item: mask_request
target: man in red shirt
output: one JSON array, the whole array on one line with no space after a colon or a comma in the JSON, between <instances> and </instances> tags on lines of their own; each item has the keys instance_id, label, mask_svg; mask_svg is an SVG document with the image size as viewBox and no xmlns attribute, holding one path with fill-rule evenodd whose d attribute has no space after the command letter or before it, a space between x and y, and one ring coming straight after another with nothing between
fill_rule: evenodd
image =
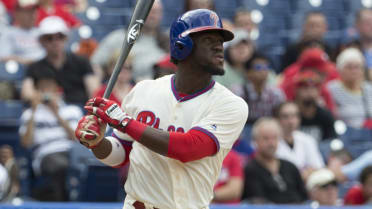
<instances>
[{"instance_id":1,"label":"man in red shirt","mask_svg":"<svg viewBox=\"0 0 372 209\"><path fill-rule=\"evenodd\" d=\"M223 162L221 172L214 188L214 196L213 203L239 203L242 193L244 181L244 177L241 157L235 150L231 150L227 155Z\"/></svg>"},{"instance_id":2,"label":"man in red shirt","mask_svg":"<svg viewBox=\"0 0 372 209\"><path fill-rule=\"evenodd\" d=\"M362 170L360 177L360 181L361 185L358 185L351 188L347 193L344 198L344 201L345 205L355 205L372 204L372 166L368 166Z\"/></svg>"}]
</instances>

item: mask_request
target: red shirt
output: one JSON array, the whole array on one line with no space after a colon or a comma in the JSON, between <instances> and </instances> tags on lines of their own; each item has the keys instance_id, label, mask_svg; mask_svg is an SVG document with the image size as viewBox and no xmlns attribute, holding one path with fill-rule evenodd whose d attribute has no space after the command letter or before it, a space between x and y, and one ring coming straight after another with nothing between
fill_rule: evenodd
<instances>
[{"instance_id":1,"label":"red shirt","mask_svg":"<svg viewBox=\"0 0 372 209\"><path fill-rule=\"evenodd\" d=\"M357 185L348 190L348 191L344 198L344 204L347 205L361 205L365 203L366 201L363 195L363 190L361 185Z\"/></svg>"},{"instance_id":2,"label":"red shirt","mask_svg":"<svg viewBox=\"0 0 372 209\"><path fill-rule=\"evenodd\" d=\"M231 177L237 177L243 179L244 177L243 169L242 164L242 160L240 156L236 151L232 150L227 154L227 155L224 160L222 166L221 172L214 188L214 190L219 190L217 189L225 185ZM225 203L240 203L240 199L237 199L232 201L226 202L222 202Z\"/></svg>"}]
</instances>

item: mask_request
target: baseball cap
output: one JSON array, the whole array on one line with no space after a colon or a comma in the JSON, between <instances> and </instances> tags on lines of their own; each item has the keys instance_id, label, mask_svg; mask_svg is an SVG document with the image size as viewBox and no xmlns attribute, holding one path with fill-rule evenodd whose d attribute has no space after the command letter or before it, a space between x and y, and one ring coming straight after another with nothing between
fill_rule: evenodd
<instances>
[{"instance_id":1,"label":"baseball cap","mask_svg":"<svg viewBox=\"0 0 372 209\"><path fill-rule=\"evenodd\" d=\"M39 27L40 32L39 35L40 36L52 34L63 33L61 34L67 35L69 30L66 24L63 19L57 16L50 16L45 18L40 22Z\"/></svg>"},{"instance_id":2,"label":"baseball cap","mask_svg":"<svg viewBox=\"0 0 372 209\"><path fill-rule=\"evenodd\" d=\"M37 0L16 0L15 7L17 9L32 9L38 7L39 3L39 1Z\"/></svg>"},{"instance_id":3,"label":"baseball cap","mask_svg":"<svg viewBox=\"0 0 372 209\"><path fill-rule=\"evenodd\" d=\"M306 68L315 68L319 70L320 72L327 73L329 68L329 66L331 63L328 56L322 49L313 47L313 48L306 49L306 50L302 52L299 58L299 63L301 67L301 69Z\"/></svg>"},{"instance_id":4,"label":"baseball cap","mask_svg":"<svg viewBox=\"0 0 372 209\"><path fill-rule=\"evenodd\" d=\"M245 30L241 29L238 29L233 31L234 37L234 39L230 40L232 41L226 43L228 47L231 46L237 45L239 43L243 41L249 42L251 41L249 33Z\"/></svg>"},{"instance_id":5,"label":"baseball cap","mask_svg":"<svg viewBox=\"0 0 372 209\"><path fill-rule=\"evenodd\" d=\"M319 86L322 82L320 75L312 70L307 70L303 71L300 71L296 76L295 74L294 80L295 86L299 87L306 86Z\"/></svg>"},{"instance_id":6,"label":"baseball cap","mask_svg":"<svg viewBox=\"0 0 372 209\"><path fill-rule=\"evenodd\" d=\"M324 168L313 172L309 177L307 182L306 186L309 191L315 188L316 187L321 187L329 184L335 182L337 182L336 178L334 174L331 170Z\"/></svg>"}]
</instances>

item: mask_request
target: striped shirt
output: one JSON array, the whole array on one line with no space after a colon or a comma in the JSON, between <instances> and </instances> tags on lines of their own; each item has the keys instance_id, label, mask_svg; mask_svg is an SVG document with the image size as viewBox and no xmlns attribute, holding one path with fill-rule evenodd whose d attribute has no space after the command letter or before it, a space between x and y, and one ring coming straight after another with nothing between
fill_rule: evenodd
<instances>
[{"instance_id":1,"label":"striped shirt","mask_svg":"<svg viewBox=\"0 0 372 209\"><path fill-rule=\"evenodd\" d=\"M372 118L372 85L368 82L363 82L362 87L362 93L354 93L346 89L339 79L328 83L327 87L329 91L334 103L336 107L336 111L337 117L345 122L349 126L356 128L361 128L366 118Z\"/></svg>"},{"instance_id":2,"label":"striped shirt","mask_svg":"<svg viewBox=\"0 0 372 209\"><path fill-rule=\"evenodd\" d=\"M65 130L59 123L57 119L51 110L47 106L43 104L39 104L35 110L34 121L34 129L32 149L33 161L32 165L35 171L39 172L41 160L47 155L52 153L68 151L71 147L72 141L68 139L68 136ZM60 116L65 120L69 122L71 128L74 129L76 128L79 120L82 115L82 111L78 106L72 105L66 105L63 103L60 104L59 112ZM22 114L21 119L21 125L19 131L20 135L24 135L27 129L27 124L30 119L33 111L29 108Z\"/></svg>"}]
</instances>

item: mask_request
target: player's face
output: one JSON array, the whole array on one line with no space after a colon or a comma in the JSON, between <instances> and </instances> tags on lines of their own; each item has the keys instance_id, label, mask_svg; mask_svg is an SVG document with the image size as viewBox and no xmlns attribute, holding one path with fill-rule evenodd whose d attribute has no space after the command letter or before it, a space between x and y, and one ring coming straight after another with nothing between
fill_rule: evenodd
<instances>
[{"instance_id":1,"label":"player's face","mask_svg":"<svg viewBox=\"0 0 372 209\"><path fill-rule=\"evenodd\" d=\"M209 32L204 32L198 33L192 36L194 44L193 51L190 57L192 57L194 63L200 66L204 70L214 75L224 75L223 63L224 64L223 41L224 41L222 35L218 32L213 32L207 31Z\"/></svg>"}]
</instances>

